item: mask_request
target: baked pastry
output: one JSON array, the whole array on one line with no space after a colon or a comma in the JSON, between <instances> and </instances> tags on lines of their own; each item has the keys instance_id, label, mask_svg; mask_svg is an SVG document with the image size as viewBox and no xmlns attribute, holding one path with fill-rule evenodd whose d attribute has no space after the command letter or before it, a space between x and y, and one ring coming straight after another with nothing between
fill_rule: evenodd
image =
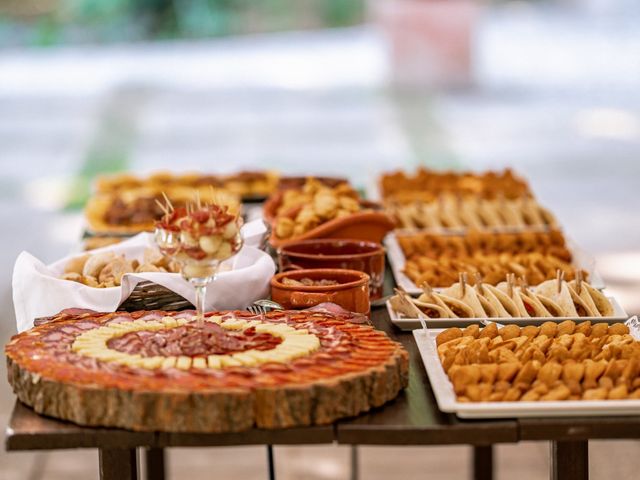
<instances>
[{"instance_id":1,"label":"baked pastry","mask_svg":"<svg viewBox=\"0 0 640 480\"><path fill-rule=\"evenodd\" d=\"M476 325L463 330L456 328L445 330L436 337L438 355L460 402L543 401L580 400L640 399L640 343L630 335L628 327L621 323L611 325L587 322L579 323L569 320L560 323L548 322L539 327L510 325L498 328L495 323L481 329Z\"/></svg>"},{"instance_id":2,"label":"baked pastry","mask_svg":"<svg viewBox=\"0 0 640 480\"><path fill-rule=\"evenodd\" d=\"M407 203L389 201L385 202L385 210L395 221L399 228L410 229L449 229L460 230L472 229L476 230L499 229L540 229L557 228L557 222L551 212L539 205L536 200L530 197L523 197L512 199L488 199L471 196L459 196L449 193L443 193L431 201L418 201Z\"/></svg>"},{"instance_id":3,"label":"baked pastry","mask_svg":"<svg viewBox=\"0 0 640 480\"><path fill-rule=\"evenodd\" d=\"M163 272L176 273L180 271L179 266L173 261L162 255L156 248L146 248L141 262L136 259L128 259L122 254L117 254L111 251L96 253L87 253L70 259L65 266L61 279L73 281L97 288L117 287L121 285L122 276L127 273L148 272Z\"/></svg>"},{"instance_id":4,"label":"baked pastry","mask_svg":"<svg viewBox=\"0 0 640 480\"><path fill-rule=\"evenodd\" d=\"M467 285L465 281L458 282L447 288L437 292L432 290L427 284L422 285L425 290L417 299L399 291L391 300L392 307L399 313L410 318L422 316L429 318L491 318L570 317L574 318L585 317L609 317L614 315L614 310L610 300L597 290L590 286L583 286L583 297L593 302L596 297L605 316L599 310L590 308L578 294L571 295L569 284L562 280L550 280L531 288L525 285L518 286L510 276L507 281L494 286L477 281L475 286Z\"/></svg>"},{"instance_id":5,"label":"baked pastry","mask_svg":"<svg viewBox=\"0 0 640 480\"><path fill-rule=\"evenodd\" d=\"M391 200L401 203L412 202L417 200L429 202L435 200L441 193L451 193L464 196L472 196L491 199L501 196L510 199L533 196L525 180L516 175L509 169L499 172L486 171L482 173L466 172L438 171L420 168L412 175L401 171L386 173L378 180L382 196L385 201Z\"/></svg>"}]
</instances>

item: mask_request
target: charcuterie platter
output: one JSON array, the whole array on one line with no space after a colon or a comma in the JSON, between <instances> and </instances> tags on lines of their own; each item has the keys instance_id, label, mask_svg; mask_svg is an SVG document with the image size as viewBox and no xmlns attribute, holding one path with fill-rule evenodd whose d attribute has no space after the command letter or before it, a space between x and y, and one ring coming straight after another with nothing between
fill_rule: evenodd
<instances>
[{"instance_id":1,"label":"charcuterie platter","mask_svg":"<svg viewBox=\"0 0 640 480\"><path fill-rule=\"evenodd\" d=\"M141 431L178 431L211 432L243 431L252 427L277 428L330 423L340 418L352 416L381 405L394 398L408 383L408 354L401 346L370 326L350 323L348 314L334 315L318 312L279 311L256 316L246 312L209 312L202 328L197 327L194 312L156 312L62 314L14 337L6 347L9 381L19 399L39 413L85 425L126 428Z\"/></svg>"}]
</instances>

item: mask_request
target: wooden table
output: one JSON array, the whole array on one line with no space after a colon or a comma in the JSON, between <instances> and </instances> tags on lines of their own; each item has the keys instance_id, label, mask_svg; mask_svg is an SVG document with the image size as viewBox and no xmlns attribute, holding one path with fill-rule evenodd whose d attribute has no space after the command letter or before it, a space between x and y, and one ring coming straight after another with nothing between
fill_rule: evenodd
<instances>
[{"instance_id":1,"label":"wooden table","mask_svg":"<svg viewBox=\"0 0 640 480\"><path fill-rule=\"evenodd\" d=\"M163 448L168 447L254 445L320 444L335 442L352 445L431 445L464 444L474 447L474 479L492 479L492 445L498 443L511 443L523 440L551 441L551 479L588 479L588 439L619 439L640 438L640 417L560 418L489 420L466 421L439 411L423 366L411 334L400 332L389 323L386 310L378 308L372 315L373 324L404 344L410 354L410 386L395 400L385 406L358 417L328 426L275 430L251 430L246 432L225 434L143 433L116 429L88 428L40 416L27 407L17 402L6 431L6 448L10 451L47 449L98 448L101 479L137 479L137 448L146 449L147 479L164 479Z\"/></svg>"}]
</instances>

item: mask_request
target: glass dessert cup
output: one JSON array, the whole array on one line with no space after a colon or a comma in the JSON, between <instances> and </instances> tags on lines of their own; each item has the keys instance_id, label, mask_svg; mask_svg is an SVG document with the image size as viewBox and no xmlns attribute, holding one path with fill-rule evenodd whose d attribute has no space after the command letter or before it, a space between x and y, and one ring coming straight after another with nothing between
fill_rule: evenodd
<instances>
[{"instance_id":1,"label":"glass dessert cup","mask_svg":"<svg viewBox=\"0 0 640 480\"><path fill-rule=\"evenodd\" d=\"M230 239L220 235L212 235L202 236L196 243L190 235L186 235L182 232L157 227L155 231L155 240L161 252L176 261L180 267L181 275L195 287L196 325L201 329L204 325L205 300L207 289L215 279L217 273L222 262L236 255L242 247L243 243L238 222L235 222L237 227L236 232Z\"/></svg>"}]
</instances>

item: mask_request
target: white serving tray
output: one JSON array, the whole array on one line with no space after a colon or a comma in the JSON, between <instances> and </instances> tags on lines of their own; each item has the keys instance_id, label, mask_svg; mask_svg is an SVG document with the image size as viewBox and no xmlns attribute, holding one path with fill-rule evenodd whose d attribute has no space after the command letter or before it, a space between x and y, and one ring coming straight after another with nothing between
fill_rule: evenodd
<instances>
[{"instance_id":1,"label":"white serving tray","mask_svg":"<svg viewBox=\"0 0 640 480\"><path fill-rule=\"evenodd\" d=\"M520 418L527 417L612 416L635 415L640 414L640 400L582 400L522 402L458 402L452 385L442 366L437 354L435 338L443 329L420 329L412 331L418 347L430 381L439 409L447 413L454 413L461 418ZM632 335L638 340L638 321L635 317L626 323L630 326Z\"/></svg>"},{"instance_id":2,"label":"white serving tray","mask_svg":"<svg viewBox=\"0 0 640 480\"><path fill-rule=\"evenodd\" d=\"M387 252L388 259L397 285L401 287L410 294L418 294L423 291L406 275L403 272L406 260L403 252L398 242L396 233L392 232L385 237L384 242ZM572 242L567 239L567 245L573 256L576 267L586 270L589 274L589 283L595 288L601 290L606 287L602 278L595 268L595 259L585 251L579 248Z\"/></svg>"},{"instance_id":3,"label":"white serving tray","mask_svg":"<svg viewBox=\"0 0 640 480\"><path fill-rule=\"evenodd\" d=\"M546 321L561 322L567 320L599 322L613 323L627 320L628 316L624 309L614 297L607 297L611 302L614 309L614 315L609 317L531 317L527 318L523 317L505 318L476 318L424 319L428 328L437 328L464 327L485 320L499 322L503 324L514 324L522 326L531 325L540 325ZM387 300L386 305L390 320L394 325L404 331L414 330L422 327L419 318L412 318L404 317L400 314L392 307L391 302Z\"/></svg>"}]
</instances>

